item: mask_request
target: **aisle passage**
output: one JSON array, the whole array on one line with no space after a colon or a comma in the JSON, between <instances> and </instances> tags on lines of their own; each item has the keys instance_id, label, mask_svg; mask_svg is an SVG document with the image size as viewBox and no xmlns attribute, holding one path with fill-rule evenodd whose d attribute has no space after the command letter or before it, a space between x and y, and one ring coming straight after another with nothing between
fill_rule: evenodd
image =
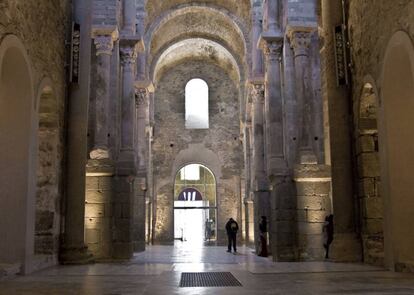
<instances>
[{"instance_id":1,"label":"aisle passage","mask_svg":"<svg viewBox=\"0 0 414 295\"><path fill-rule=\"evenodd\" d=\"M28 294L91 295L117 295L142 294L155 295L186 294L191 295L200 294L235 294L239 295L268 294L414 294L414 276L410 274L404 274L392 273L376 267L356 264L346 264L326 262L274 263L268 259L255 256L250 248L240 247L238 255L227 253L225 247L187 247L185 243L178 243L174 246L152 246L145 252L136 254L131 262L119 263L96 264L76 266L58 266L24 277L18 277L12 280L0 282L0 295ZM223 273L230 278L229 274L235 278L241 285L226 287L180 287L180 281L183 273Z\"/></svg>"}]
</instances>

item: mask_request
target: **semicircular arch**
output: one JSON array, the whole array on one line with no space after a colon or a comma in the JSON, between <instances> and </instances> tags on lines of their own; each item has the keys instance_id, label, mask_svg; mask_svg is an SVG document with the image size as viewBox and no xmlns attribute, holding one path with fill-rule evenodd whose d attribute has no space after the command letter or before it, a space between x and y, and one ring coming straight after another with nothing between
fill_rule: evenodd
<instances>
[{"instance_id":1,"label":"semicircular arch","mask_svg":"<svg viewBox=\"0 0 414 295\"><path fill-rule=\"evenodd\" d=\"M225 70L233 80L237 83L245 79L245 74L243 68L241 68L239 63L231 52L224 46L216 42L209 39L199 38L190 38L175 42L162 51L161 50L150 66L150 77L153 81L157 81L164 72L173 66L190 59L204 59L216 64Z\"/></svg>"},{"instance_id":2,"label":"semicircular arch","mask_svg":"<svg viewBox=\"0 0 414 295\"><path fill-rule=\"evenodd\" d=\"M231 14L220 9L207 6L195 5L187 6L169 11L159 17L147 30L144 38L147 49L148 47L147 56L148 64L152 64L152 60L158 56L163 51L174 43L184 39L200 37L201 38L211 39L216 42L226 47L236 58L240 64L246 64L250 58L249 53L247 49L249 40L248 34L245 28L241 26L241 22L236 20Z\"/></svg>"}]
</instances>

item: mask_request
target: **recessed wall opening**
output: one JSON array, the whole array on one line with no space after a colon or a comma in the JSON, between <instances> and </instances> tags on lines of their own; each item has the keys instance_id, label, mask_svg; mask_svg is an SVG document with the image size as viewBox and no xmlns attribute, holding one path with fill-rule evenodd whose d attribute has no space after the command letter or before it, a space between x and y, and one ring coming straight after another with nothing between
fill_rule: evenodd
<instances>
[{"instance_id":1,"label":"recessed wall opening","mask_svg":"<svg viewBox=\"0 0 414 295\"><path fill-rule=\"evenodd\" d=\"M199 246L206 242L215 241L217 233L216 226L217 207L216 206L216 181L212 172L205 166L198 164L190 164L180 169L175 178L174 197L174 239L193 246Z\"/></svg>"},{"instance_id":2,"label":"recessed wall opening","mask_svg":"<svg viewBox=\"0 0 414 295\"><path fill-rule=\"evenodd\" d=\"M383 219L382 209L383 205L383 201L379 193L380 177L378 137L378 99L376 95L372 84L366 83L363 88L362 94L359 103L357 129L356 135L357 147L358 174L360 191L359 192L361 208L361 223L364 258L365 262L376 265L384 265Z\"/></svg>"},{"instance_id":3,"label":"recessed wall opening","mask_svg":"<svg viewBox=\"0 0 414 295\"><path fill-rule=\"evenodd\" d=\"M58 183L59 185L58 170L58 113L56 103L56 98L51 87L47 86L42 89L39 100L39 105L38 148L37 181L36 206L35 241L35 254L40 255L51 255L57 253L58 249L58 225L56 224L57 216L56 217L57 210L56 206L59 195Z\"/></svg>"},{"instance_id":4,"label":"recessed wall opening","mask_svg":"<svg viewBox=\"0 0 414 295\"><path fill-rule=\"evenodd\" d=\"M185 88L185 125L186 129L209 129L209 89L207 84L204 80L200 79L191 79L187 84Z\"/></svg>"}]
</instances>

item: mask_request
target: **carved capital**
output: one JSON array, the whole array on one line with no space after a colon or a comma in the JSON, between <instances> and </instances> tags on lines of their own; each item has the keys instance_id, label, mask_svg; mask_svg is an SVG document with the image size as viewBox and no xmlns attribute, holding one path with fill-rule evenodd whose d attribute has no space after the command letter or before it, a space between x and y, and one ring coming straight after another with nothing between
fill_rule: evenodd
<instances>
[{"instance_id":1,"label":"carved capital","mask_svg":"<svg viewBox=\"0 0 414 295\"><path fill-rule=\"evenodd\" d=\"M113 37L110 35L96 35L94 39L94 43L96 47L96 55L98 56L102 54L106 54L111 55L113 50L114 42Z\"/></svg>"},{"instance_id":2,"label":"carved capital","mask_svg":"<svg viewBox=\"0 0 414 295\"><path fill-rule=\"evenodd\" d=\"M96 55L98 56L102 54L106 54L111 55L113 50L114 43L119 37L119 33L117 28L115 27L95 27L93 28L92 29L92 38L94 39L94 43L96 47Z\"/></svg>"},{"instance_id":3,"label":"carved capital","mask_svg":"<svg viewBox=\"0 0 414 295\"><path fill-rule=\"evenodd\" d=\"M251 86L251 96L253 103L264 103L265 99L265 87L264 83L252 83Z\"/></svg>"},{"instance_id":4,"label":"carved capital","mask_svg":"<svg viewBox=\"0 0 414 295\"><path fill-rule=\"evenodd\" d=\"M295 56L308 56L309 54L309 47L310 47L312 31L308 30L291 30L288 35L290 42L291 47L294 51Z\"/></svg>"},{"instance_id":5,"label":"carved capital","mask_svg":"<svg viewBox=\"0 0 414 295\"><path fill-rule=\"evenodd\" d=\"M283 39L279 39L279 40L264 41L263 51L267 60L270 62L280 61L282 56L283 43Z\"/></svg>"},{"instance_id":6,"label":"carved capital","mask_svg":"<svg viewBox=\"0 0 414 295\"><path fill-rule=\"evenodd\" d=\"M143 107L148 105L149 97L149 92L147 88L136 88L135 91L135 99L136 107L139 108Z\"/></svg>"},{"instance_id":7,"label":"carved capital","mask_svg":"<svg viewBox=\"0 0 414 295\"><path fill-rule=\"evenodd\" d=\"M137 52L136 47L126 46L120 48L121 65L124 67L132 67L135 65L138 53L137 55Z\"/></svg>"}]
</instances>

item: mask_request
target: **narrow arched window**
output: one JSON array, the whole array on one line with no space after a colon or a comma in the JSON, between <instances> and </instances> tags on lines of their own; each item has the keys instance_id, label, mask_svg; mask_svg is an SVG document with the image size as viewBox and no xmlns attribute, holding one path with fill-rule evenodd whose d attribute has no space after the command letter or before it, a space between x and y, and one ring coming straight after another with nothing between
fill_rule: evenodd
<instances>
[{"instance_id":1,"label":"narrow arched window","mask_svg":"<svg viewBox=\"0 0 414 295\"><path fill-rule=\"evenodd\" d=\"M209 91L207 83L201 79L191 79L187 84L185 90L185 125L186 129L209 129Z\"/></svg>"}]
</instances>

